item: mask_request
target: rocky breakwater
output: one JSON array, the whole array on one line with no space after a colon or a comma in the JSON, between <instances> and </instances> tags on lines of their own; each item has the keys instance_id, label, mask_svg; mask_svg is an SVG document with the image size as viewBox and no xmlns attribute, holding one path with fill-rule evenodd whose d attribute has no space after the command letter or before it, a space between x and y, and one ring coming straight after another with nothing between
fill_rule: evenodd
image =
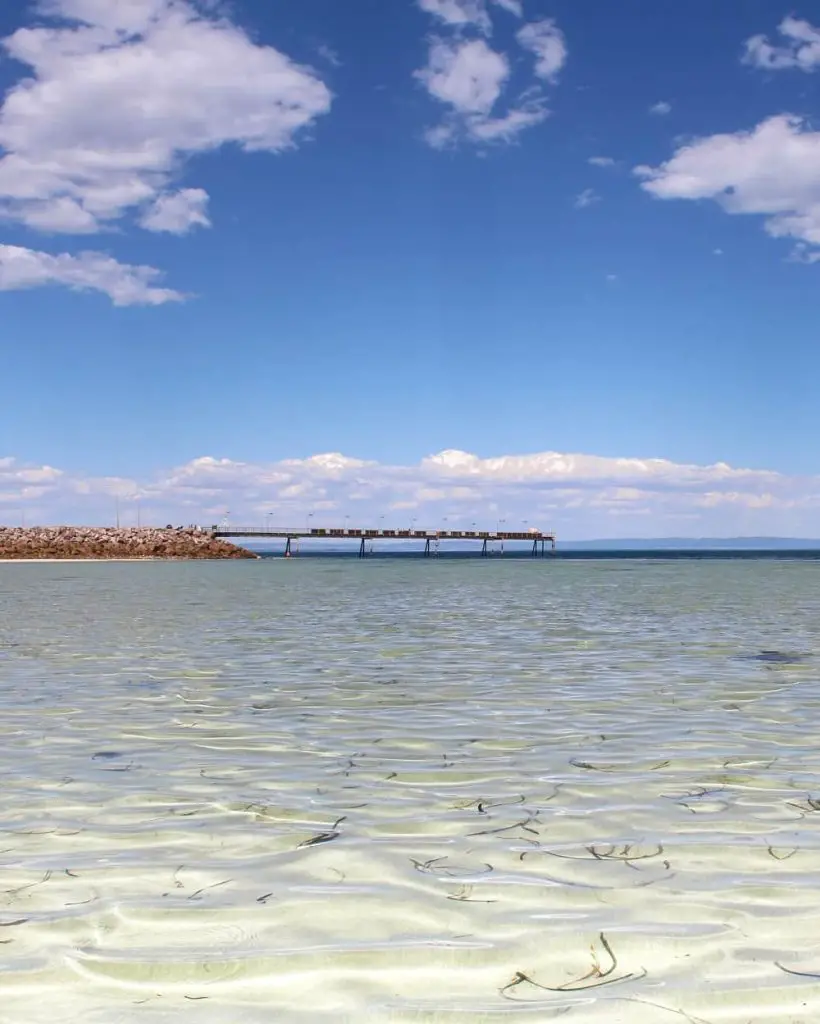
<instances>
[{"instance_id":1,"label":"rocky breakwater","mask_svg":"<svg viewBox=\"0 0 820 1024\"><path fill-rule=\"evenodd\" d=\"M117 528L57 526L53 527L0 527L0 559L237 559L258 557L252 552L213 537L209 531L197 527L181 528Z\"/></svg>"}]
</instances>

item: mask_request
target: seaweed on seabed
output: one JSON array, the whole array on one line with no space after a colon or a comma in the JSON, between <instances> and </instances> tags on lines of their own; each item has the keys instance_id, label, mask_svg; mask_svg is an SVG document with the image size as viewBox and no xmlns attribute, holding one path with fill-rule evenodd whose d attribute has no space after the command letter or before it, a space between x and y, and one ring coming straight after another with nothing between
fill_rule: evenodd
<instances>
[{"instance_id":1,"label":"seaweed on seabed","mask_svg":"<svg viewBox=\"0 0 820 1024\"><path fill-rule=\"evenodd\" d=\"M522 860L530 853L541 853L557 858L568 860L587 861L591 858L598 861L613 861L622 863L636 870L635 862L653 860L663 856L664 852L664 844L655 844L655 848L647 852L640 852L640 847L629 843L620 845L608 844L599 846L594 844L583 847L591 857L575 854L568 854L546 849L535 851L524 851L518 859ZM671 865L669 859L665 859L660 862L667 870L671 870Z\"/></svg>"},{"instance_id":2,"label":"seaweed on seabed","mask_svg":"<svg viewBox=\"0 0 820 1024\"><path fill-rule=\"evenodd\" d=\"M786 967L778 961L775 961L775 966L785 973L793 976L813 980L820 980L820 973L804 972L796 971Z\"/></svg>"},{"instance_id":3,"label":"seaweed on seabed","mask_svg":"<svg viewBox=\"0 0 820 1024\"><path fill-rule=\"evenodd\" d=\"M461 886L457 893L446 895L446 899L461 902L485 903L486 904L498 902L496 899L476 899L472 898L473 885L464 885Z\"/></svg>"},{"instance_id":4,"label":"seaweed on seabed","mask_svg":"<svg viewBox=\"0 0 820 1024\"><path fill-rule=\"evenodd\" d=\"M820 800L819 800L808 795L805 804L800 804L789 801L787 803L788 806L794 807L804 812L815 812L820 811Z\"/></svg>"},{"instance_id":5,"label":"seaweed on seabed","mask_svg":"<svg viewBox=\"0 0 820 1024\"><path fill-rule=\"evenodd\" d=\"M519 828L534 835L540 834L537 830L530 827L531 822L540 823L537 814L531 814L512 824L492 829L486 829L468 833L467 832L466 837L474 837L478 836L503 834L512 830Z\"/></svg>"},{"instance_id":6,"label":"seaweed on seabed","mask_svg":"<svg viewBox=\"0 0 820 1024\"><path fill-rule=\"evenodd\" d=\"M517 971L510 982L499 990L503 998L512 998L506 993L522 984L529 984L540 990L566 994L586 991L632 979L639 979L645 977L647 973L644 967L639 973L631 972L612 977L618 967L618 960L604 933L600 932L598 939L609 963L603 967L593 942L590 947L592 962L590 969L585 975L556 986L548 986L535 981L523 972Z\"/></svg>"},{"instance_id":7,"label":"seaweed on seabed","mask_svg":"<svg viewBox=\"0 0 820 1024\"><path fill-rule=\"evenodd\" d=\"M771 844L767 844L767 853L774 859L780 861L784 861L789 859L795 855L798 851L798 848L796 847L781 855Z\"/></svg>"},{"instance_id":8,"label":"seaweed on seabed","mask_svg":"<svg viewBox=\"0 0 820 1024\"><path fill-rule=\"evenodd\" d=\"M346 816L341 816L333 825L329 830L319 833L300 843L296 848L299 849L310 847L333 841L339 837L340 833L338 827L342 822L346 820Z\"/></svg>"},{"instance_id":9,"label":"seaweed on seabed","mask_svg":"<svg viewBox=\"0 0 820 1024\"><path fill-rule=\"evenodd\" d=\"M512 981L499 990L502 997L519 1002L506 993L522 984L527 983L540 990L561 994L568 994L586 991L622 981L631 980L640 980L648 975L645 967L638 973L631 972L617 977L611 977L617 968L618 961L603 931L599 935L599 940L610 961L607 969L602 969L593 943L591 946L592 964L590 971L580 978L567 982L560 986L547 986L536 982L523 972L516 972ZM682 1017L691 1024L711 1024L703 1018L692 1015L683 1010L646 999L634 996L610 996L613 1001L634 1003L659 1009ZM816 975L807 977L820 977Z\"/></svg>"},{"instance_id":10,"label":"seaweed on seabed","mask_svg":"<svg viewBox=\"0 0 820 1024\"><path fill-rule=\"evenodd\" d=\"M452 867L443 863L450 859L446 856L432 858L424 862L422 862L410 857L410 861L416 870L424 874L428 874L436 876L455 876L463 874L463 870L456 867ZM494 869L492 865L484 861L480 866L487 870L481 871L473 869L469 872L472 874L486 874L491 873Z\"/></svg>"},{"instance_id":11,"label":"seaweed on seabed","mask_svg":"<svg viewBox=\"0 0 820 1024\"><path fill-rule=\"evenodd\" d=\"M614 764L595 764L575 758L571 758L569 763L575 767L602 772L618 772L629 769L629 765ZM655 771L670 765L670 760L663 760L648 766L643 770L650 771Z\"/></svg>"},{"instance_id":12,"label":"seaweed on seabed","mask_svg":"<svg viewBox=\"0 0 820 1024\"><path fill-rule=\"evenodd\" d=\"M758 654L750 655L741 655L740 660L756 661L768 665L781 665L785 666L799 664L808 660L808 655L804 653L782 651L773 649L761 649Z\"/></svg>"}]
</instances>

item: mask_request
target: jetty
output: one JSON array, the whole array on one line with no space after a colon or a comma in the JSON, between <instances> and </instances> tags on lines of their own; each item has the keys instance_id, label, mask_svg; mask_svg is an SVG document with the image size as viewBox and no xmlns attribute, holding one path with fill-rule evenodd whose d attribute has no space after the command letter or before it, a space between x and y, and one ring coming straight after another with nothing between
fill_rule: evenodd
<instances>
[{"instance_id":1,"label":"jetty","mask_svg":"<svg viewBox=\"0 0 820 1024\"><path fill-rule=\"evenodd\" d=\"M225 523L210 527L210 535L215 539L275 539L285 541L285 557L298 553L298 543L303 540L344 541L358 541L358 556L365 559L371 552L374 541L424 541L424 556L436 555L442 541L470 541L480 545L480 555L487 556L490 551L489 545L502 544L506 542L524 542L531 545L531 555L544 557L547 552L554 555L556 548L556 537L554 533L533 529L522 531L501 531L401 529L367 529L316 527L288 527L268 526L259 527L233 526Z\"/></svg>"}]
</instances>

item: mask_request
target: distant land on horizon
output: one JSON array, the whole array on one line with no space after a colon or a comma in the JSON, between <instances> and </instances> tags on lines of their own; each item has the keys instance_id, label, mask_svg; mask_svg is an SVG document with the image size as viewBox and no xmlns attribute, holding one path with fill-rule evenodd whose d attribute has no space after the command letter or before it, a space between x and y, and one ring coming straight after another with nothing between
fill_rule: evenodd
<instances>
[{"instance_id":1,"label":"distant land on horizon","mask_svg":"<svg viewBox=\"0 0 820 1024\"><path fill-rule=\"evenodd\" d=\"M558 541L561 548L576 550L693 550L820 550L820 539L776 537L685 538L673 538L599 539L583 541Z\"/></svg>"}]
</instances>

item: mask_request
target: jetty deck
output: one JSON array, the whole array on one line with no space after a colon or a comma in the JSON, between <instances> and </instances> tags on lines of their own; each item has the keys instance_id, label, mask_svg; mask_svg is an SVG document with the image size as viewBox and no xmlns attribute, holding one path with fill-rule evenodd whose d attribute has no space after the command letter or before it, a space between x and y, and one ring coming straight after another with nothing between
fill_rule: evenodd
<instances>
[{"instance_id":1,"label":"jetty deck","mask_svg":"<svg viewBox=\"0 0 820 1024\"><path fill-rule=\"evenodd\" d=\"M252 538L285 540L285 556L293 554L292 542L306 540L351 540L359 542L359 557L366 557L369 552L367 545L378 540L396 541L401 540L424 541L424 555L437 554L439 544L444 541L472 541L481 543L481 554L485 556L489 553L489 545L507 542L524 542L532 545L531 554L544 556L547 551L554 553L556 549L556 534L533 529L524 531L484 531L468 530L392 529L331 528L325 527L233 526L224 524L211 526L210 533L215 538L248 539Z\"/></svg>"}]
</instances>

